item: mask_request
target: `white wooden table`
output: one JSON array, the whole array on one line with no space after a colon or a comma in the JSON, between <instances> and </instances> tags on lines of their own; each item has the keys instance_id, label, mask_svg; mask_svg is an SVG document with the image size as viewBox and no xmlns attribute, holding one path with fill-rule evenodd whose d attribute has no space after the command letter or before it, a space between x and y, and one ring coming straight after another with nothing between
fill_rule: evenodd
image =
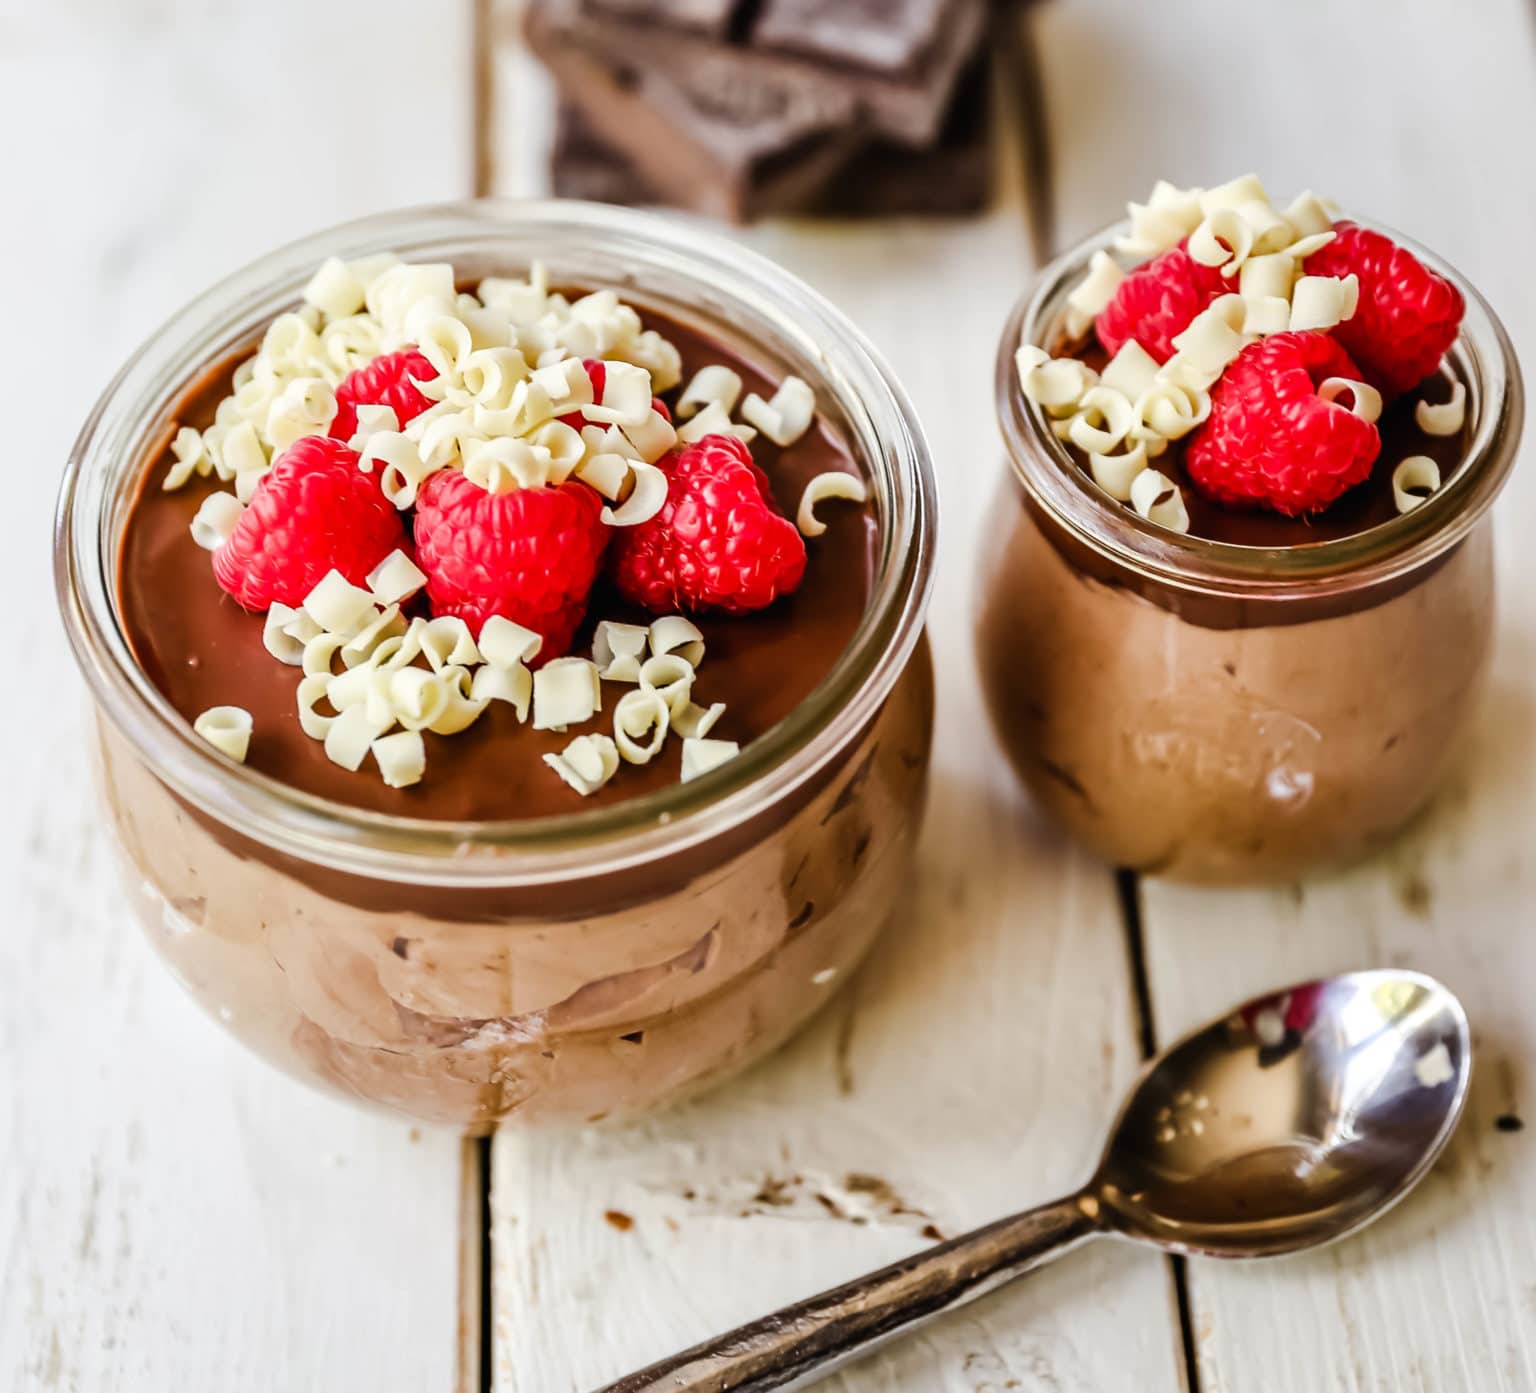
<instances>
[{"instance_id":1,"label":"white wooden table","mask_svg":"<svg viewBox=\"0 0 1536 1393\"><path fill-rule=\"evenodd\" d=\"M722 1094L632 1132L501 1137L489 1148L356 1112L280 1079L200 1019L126 921L84 760L83 699L47 594L49 518L59 466L87 405L131 346L201 286L282 238L386 205L539 188L550 113L546 89L494 6L381 0L242 6L57 0L0 9L0 348L8 517L0 559L14 657L0 696L7 764L0 809L0 1389L102 1393L197 1389L576 1393L737 1320L1071 1185L1093 1160L1105 1114L1147 1050L1248 991L1351 965L1410 964L1444 976L1472 1012L1480 1059L1471 1107L1449 1155L1414 1199L1363 1238L1311 1258L1242 1269L1100 1244L839 1376L843 1393L1220 1389L1315 1393L1536 1389L1536 1126L1536 1030L1536 856L1530 845L1536 806L1536 461L1521 467L1501 505L1503 606L1497 671L1475 736L1438 803L1393 850L1348 875L1269 892L1215 893L1117 880L1037 822L985 733L968 655L972 544L1000 454L991 423L990 366L1001 319L1043 249L1107 220L1156 176L1206 183L1256 167L1277 191L1313 185L1414 233L1472 275L1535 365L1536 49L1531 0L1301 2L1264 12L1214 1L1056 0L1030 10L1014 85L1038 83L1045 129L1009 141L1002 199L988 216L959 222L764 226L745 235L838 300L879 342L912 392L935 443L946 512L933 633L942 687L933 806L910 907L858 980L795 1045Z\"/></svg>"}]
</instances>

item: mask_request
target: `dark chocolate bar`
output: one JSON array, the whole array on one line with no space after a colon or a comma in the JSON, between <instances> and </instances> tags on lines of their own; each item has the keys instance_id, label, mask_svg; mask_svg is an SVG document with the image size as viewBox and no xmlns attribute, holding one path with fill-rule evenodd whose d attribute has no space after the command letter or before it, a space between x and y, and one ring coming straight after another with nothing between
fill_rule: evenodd
<instances>
[{"instance_id":1,"label":"dark chocolate bar","mask_svg":"<svg viewBox=\"0 0 1536 1393\"><path fill-rule=\"evenodd\" d=\"M980 43L986 17L986 0L759 0L738 0L728 16L705 0L538 0L533 9L550 32L598 57L610 67L637 73L666 71L677 85L693 81L693 73L708 70L707 84L717 93L730 93L733 104L759 110L849 107L874 133L917 148L933 143L949 107L958 75Z\"/></svg>"}]
</instances>

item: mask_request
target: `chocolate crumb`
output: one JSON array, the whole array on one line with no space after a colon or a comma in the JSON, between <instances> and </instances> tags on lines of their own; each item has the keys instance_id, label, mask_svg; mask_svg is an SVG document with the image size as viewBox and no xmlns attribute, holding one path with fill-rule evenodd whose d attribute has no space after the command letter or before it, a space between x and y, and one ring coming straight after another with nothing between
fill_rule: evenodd
<instances>
[{"instance_id":1,"label":"chocolate crumb","mask_svg":"<svg viewBox=\"0 0 1536 1393\"><path fill-rule=\"evenodd\" d=\"M1236 664L1229 660L1222 663L1223 670L1227 673L1228 676L1235 677L1237 672Z\"/></svg>"},{"instance_id":2,"label":"chocolate crumb","mask_svg":"<svg viewBox=\"0 0 1536 1393\"><path fill-rule=\"evenodd\" d=\"M408 959L409 955L410 940L405 937L396 937L391 945L393 953L401 959Z\"/></svg>"},{"instance_id":3,"label":"chocolate crumb","mask_svg":"<svg viewBox=\"0 0 1536 1393\"><path fill-rule=\"evenodd\" d=\"M814 913L814 902L808 900L799 912L789 921L788 928L794 930L801 928L808 922Z\"/></svg>"},{"instance_id":4,"label":"chocolate crumb","mask_svg":"<svg viewBox=\"0 0 1536 1393\"><path fill-rule=\"evenodd\" d=\"M871 841L871 834L867 830L856 841L853 852L852 862L855 867L860 863L867 852Z\"/></svg>"},{"instance_id":5,"label":"chocolate crumb","mask_svg":"<svg viewBox=\"0 0 1536 1393\"><path fill-rule=\"evenodd\" d=\"M634 1219L625 1212L614 1210L606 1210L603 1216L609 1225L620 1232L629 1232L634 1226Z\"/></svg>"},{"instance_id":6,"label":"chocolate crumb","mask_svg":"<svg viewBox=\"0 0 1536 1393\"><path fill-rule=\"evenodd\" d=\"M541 1051L541 1057L548 1059L555 1059L555 1053L549 1050Z\"/></svg>"},{"instance_id":7,"label":"chocolate crumb","mask_svg":"<svg viewBox=\"0 0 1536 1393\"><path fill-rule=\"evenodd\" d=\"M624 1034L619 1037L622 1041L634 1044L639 1044L643 1043L645 1033L643 1029L634 1031Z\"/></svg>"},{"instance_id":8,"label":"chocolate crumb","mask_svg":"<svg viewBox=\"0 0 1536 1393\"><path fill-rule=\"evenodd\" d=\"M944 1236L938 1226L930 1222L922 1228L921 1235L933 1242L938 1242L943 1241Z\"/></svg>"},{"instance_id":9,"label":"chocolate crumb","mask_svg":"<svg viewBox=\"0 0 1536 1393\"><path fill-rule=\"evenodd\" d=\"M1524 1122L1517 1114L1511 1113L1499 1115L1495 1120L1495 1129L1504 1133L1516 1133L1522 1131L1524 1127Z\"/></svg>"}]
</instances>

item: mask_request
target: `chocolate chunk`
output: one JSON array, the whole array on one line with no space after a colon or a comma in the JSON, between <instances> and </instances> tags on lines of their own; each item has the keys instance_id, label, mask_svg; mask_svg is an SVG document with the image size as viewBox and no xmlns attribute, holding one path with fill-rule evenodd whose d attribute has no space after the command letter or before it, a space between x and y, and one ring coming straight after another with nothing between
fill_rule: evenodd
<instances>
[{"instance_id":1,"label":"chocolate chunk","mask_svg":"<svg viewBox=\"0 0 1536 1393\"><path fill-rule=\"evenodd\" d=\"M639 63L608 63L551 23L543 10L534 9L527 18L529 47L543 60L597 142L618 149L653 198L621 200L665 202L737 222L766 212L806 207L864 139L852 101L805 82L753 87L733 84L730 60L717 53L684 75ZM570 197L573 164L557 150L557 191Z\"/></svg>"},{"instance_id":2,"label":"chocolate chunk","mask_svg":"<svg viewBox=\"0 0 1536 1393\"><path fill-rule=\"evenodd\" d=\"M835 18L839 6L798 0L778 16L776 6L789 0L745 0L726 21L730 42L686 24L657 22L677 5L696 13L706 0L540 0L529 13L551 32L618 70L628 70L636 78L664 72L679 89L700 84L737 111L816 111L824 121L836 110L848 111L842 122L865 121L879 134L910 146L926 146L936 138L960 71L978 47L986 17L986 0L865 0L848 7L859 22Z\"/></svg>"}]
</instances>

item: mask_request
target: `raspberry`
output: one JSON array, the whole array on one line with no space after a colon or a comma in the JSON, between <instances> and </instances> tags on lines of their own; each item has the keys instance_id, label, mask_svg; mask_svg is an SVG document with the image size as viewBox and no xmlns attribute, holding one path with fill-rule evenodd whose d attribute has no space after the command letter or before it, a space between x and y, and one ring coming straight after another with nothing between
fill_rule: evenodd
<instances>
[{"instance_id":1,"label":"raspberry","mask_svg":"<svg viewBox=\"0 0 1536 1393\"><path fill-rule=\"evenodd\" d=\"M680 607L742 613L760 609L799 587L807 560L804 543L794 526L777 511L766 475L755 465L745 444L734 436L710 435L661 462L669 477L668 499L658 514L645 523L621 530L616 544L615 583L625 598L654 613L663 613Z\"/></svg>"},{"instance_id":2,"label":"raspberry","mask_svg":"<svg viewBox=\"0 0 1536 1393\"><path fill-rule=\"evenodd\" d=\"M1264 506L1290 516L1319 511L1368 476L1381 447L1377 428L1341 405L1319 399L1315 388L1328 377L1359 378L1359 370L1330 335L1316 332L1274 334L1244 348L1212 390L1210 417L1189 439L1185 462L1190 477L1203 492L1220 503Z\"/></svg>"},{"instance_id":3,"label":"raspberry","mask_svg":"<svg viewBox=\"0 0 1536 1393\"><path fill-rule=\"evenodd\" d=\"M1309 275L1342 277L1352 273L1359 278L1360 294L1358 307L1353 317L1331 331L1364 372L1368 381L1388 396L1406 392L1432 374L1455 339L1465 308L1462 295L1452 283L1425 266L1410 252L1383 235L1345 220L1334 224L1335 237L1305 260L1303 270Z\"/></svg>"},{"instance_id":4,"label":"raspberry","mask_svg":"<svg viewBox=\"0 0 1536 1393\"><path fill-rule=\"evenodd\" d=\"M1135 339L1157 362L1165 362L1173 353L1172 339L1186 329L1193 318L1219 296L1235 290L1235 283L1222 276L1220 270L1196 262L1181 244L1126 274L1110 303L1096 318L1096 333L1105 351L1112 357L1128 339Z\"/></svg>"},{"instance_id":5,"label":"raspberry","mask_svg":"<svg viewBox=\"0 0 1536 1393\"><path fill-rule=\"evenodd\" d=\"M264 611L277 602L297 607L331 569L339 570L352 584L363 585L369 573L392 552L406 543L399 511L382 496L377 476L358 470L358 454L338 440L312 435L299 440L283 452L263 478L228 541L213 554L213 567L218 584L247 610Z\"/></svg>"},{"instance_id":6,"label":"raspberry","mask_svg":"<svg viewBox=\"0 0 1536 1393\"><path fill-rule=\"evenodd\" d=\"M600 519L604 500L587 485L573 479L557 486L537 486L494 495L456 471L440 471L425 481L416 505L415 532L418 562L428 577L427 590L434 614L463 617L477 637L486 618L497 614L539 632L545 641L538 658L542 661L565 654L584 613L590 592L600 568L609 529Z\"/></svg>"},{"instance_id":7,"label":"raspberry","mask_svg":"<svg viewBox=\"0 0 1536 1393\"><path fill-rule=\"evenodd\" d=\"M349 441L357 429L356 409L360 404L385 405L392 408L401 427L434 404L414 384L410 379L429 380L437 376L436 370L422 354L414 350L402 350L376 358L348 374L336 388L338 409L329 432L332 438Z\"/></svg>"}]
</instances>

